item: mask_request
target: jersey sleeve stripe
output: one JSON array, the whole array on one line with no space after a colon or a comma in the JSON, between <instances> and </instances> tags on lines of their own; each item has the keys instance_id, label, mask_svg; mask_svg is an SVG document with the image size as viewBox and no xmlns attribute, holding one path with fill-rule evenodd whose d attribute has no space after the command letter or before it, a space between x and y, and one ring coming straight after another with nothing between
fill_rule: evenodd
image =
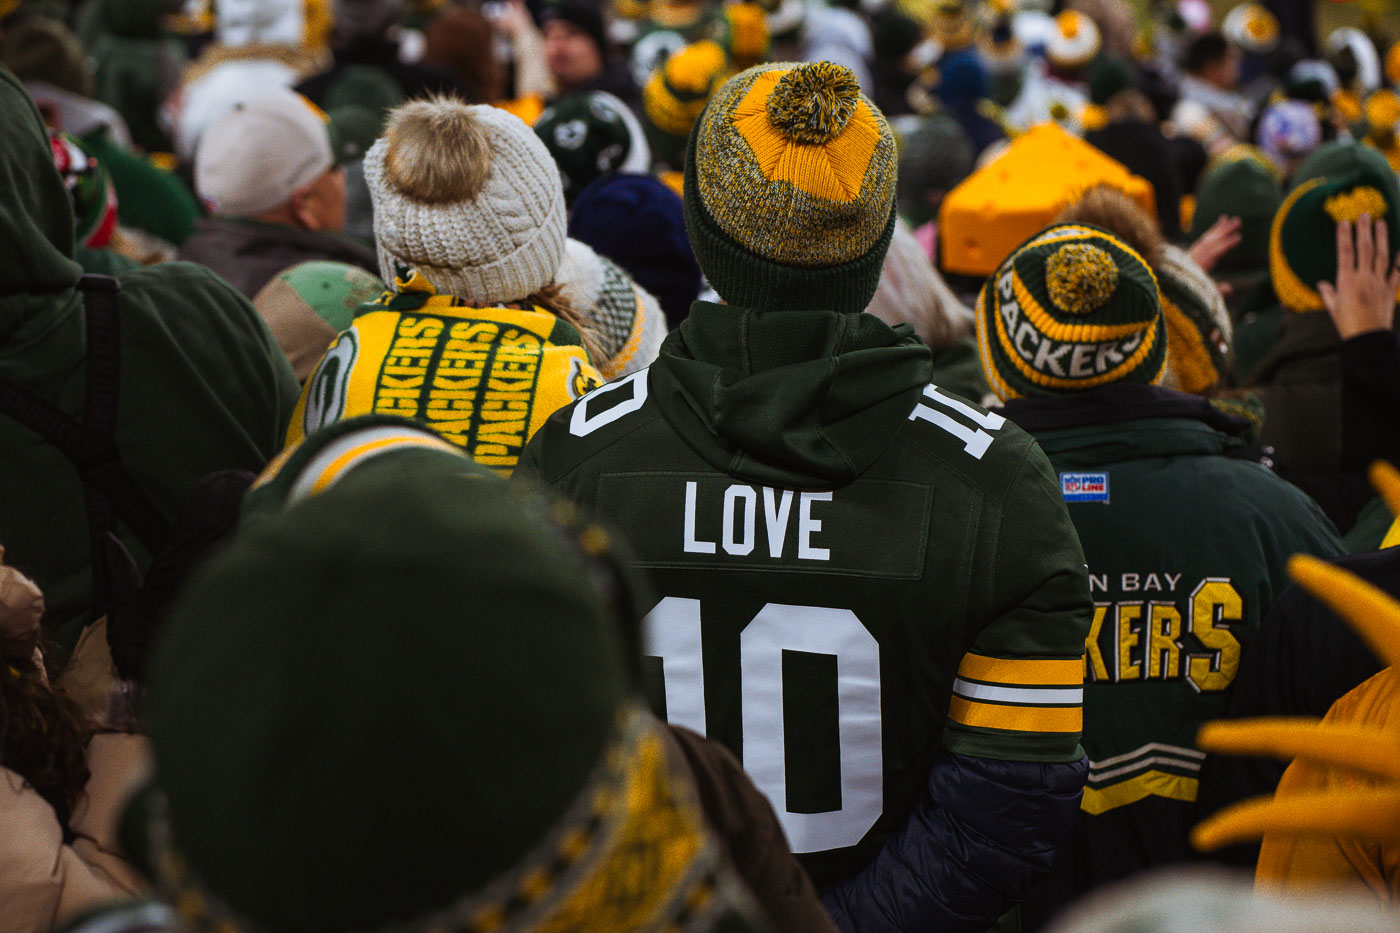
<instances>
[{"instance_id":1,"label":"jersey sleeve stripe","mask_svg":"<svg viewBox=\"0 0 1400 933\"><path fill-rule=\"evenodd\" d=\"M1003 706L971 701L955 695L950 700L948 719L965 726L990 728L1009 731L1043 733L1076 733L1082 731L1082 707Z\"/></svg>"},{"instance_id":2,"label":"jersey sleeve stripe","mask_svg":"<svg viewBox=\"0 0 1400 933\"><path fill-rule=\"evenodd\" d=\"M1041 705L1066 705L1083 704L1083 689L1071 687L1006 687L970 682L960 677L954 681L953 689L956 694L971 700L984 700L994 702Z\"/></svg>"},{"instance_id":3,"label":"jersey sleeve stripe","mask_svg":"<svg viewBox=\"0 0 1400 933\"><path fill-rule=\"evenodd\" d=\"M968 653L963 658L958 670L959 678L998 685L1015 686L1041 686L1082 687L1084 674L1084 663L1082 658L1062 659L1003 659Z\"/></svg>"}]
</instances>

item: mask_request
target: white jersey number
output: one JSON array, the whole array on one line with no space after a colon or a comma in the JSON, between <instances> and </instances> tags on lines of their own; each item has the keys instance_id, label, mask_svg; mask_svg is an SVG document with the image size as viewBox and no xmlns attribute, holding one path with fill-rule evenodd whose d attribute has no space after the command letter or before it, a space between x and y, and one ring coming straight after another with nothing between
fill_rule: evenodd
<instances>
[{"instance_id":1,"label":"white jersey number","mask_svg":"<svg viewBox=\"0 0 1400 933\"><path fill-rule=\"evenodd\" d=\"M774 806L795 853L818 852L855 845L864 837L883 812L883 771L879 644L851 610L771 603L764 606L740 633L742 756L745 769ZM816 814L788 811L784 724L783 651L830 655L836 657L841 808ZM707 733L701 639L701 601L667 596L645 618L647 653L661 659L667 715L670 722Z\"/></svg>"}]
</instances>

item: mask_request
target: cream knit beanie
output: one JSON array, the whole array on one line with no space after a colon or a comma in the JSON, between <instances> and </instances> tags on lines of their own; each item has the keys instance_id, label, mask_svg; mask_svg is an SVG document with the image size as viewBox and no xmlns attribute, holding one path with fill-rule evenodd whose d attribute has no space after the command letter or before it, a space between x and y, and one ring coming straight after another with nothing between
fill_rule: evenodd
<instances>
[{"instance_id":1,"label":"cream knit beanie","mask_svg":"<svg viewBox=\"0 0 1400 933\"><path fill-rule=\"evenodd\" d=\"M415 267L440 291L473 305L486 306L524 299L553 282L564 255L566 216L558 170L544 145L523 121L493 106L465 104L449 97L405 103L390 114L384 134L365 155L364 172L373 203L375 236L382 276L392 284L399 266Z\"/></svg>"}]
</instances>

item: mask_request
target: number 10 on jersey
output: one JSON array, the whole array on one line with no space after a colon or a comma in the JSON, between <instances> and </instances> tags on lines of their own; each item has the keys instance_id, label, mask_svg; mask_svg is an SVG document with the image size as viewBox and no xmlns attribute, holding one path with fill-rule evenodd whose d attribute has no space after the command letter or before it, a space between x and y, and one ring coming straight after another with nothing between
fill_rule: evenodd
<instances>
[{"instance_id":1,"label":"number 10 on jersey","mask_svg":"<svg viewBox=\"0 0 1400 933\"><path fill-rule=\"evenodd\" d=\"M740 702L742 734L742 762L747 772L775 808L795 853L819 852L858 844L883 811L883 767L879 644L851 610L768 603L745 626L740 635ZM784 652L801 652L835 657L840 779L840 808L822 812L794 812L788 809L789 774L785 743L783 661ZM668 721L707 734L700 600L667 596L658 603L645 620L647 653L661 660Z\"/></svg>"}]
</instances>

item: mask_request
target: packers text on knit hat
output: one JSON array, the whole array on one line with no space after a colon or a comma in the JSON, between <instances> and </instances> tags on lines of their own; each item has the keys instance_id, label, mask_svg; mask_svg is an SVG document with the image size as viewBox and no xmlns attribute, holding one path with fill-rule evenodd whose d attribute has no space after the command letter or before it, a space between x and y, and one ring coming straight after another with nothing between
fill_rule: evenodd
<instances>
[{"instance_id":1,"label":"packers text on knit hat","mask_svg":"<svg viewBox=\"0 0 1400 933\"><path fill-rule=\"evenodd\" d=\"M253 216L274 210L285 204L296 192L310 185L333 167L335 161L325 115L298 93L280 87L236 104L230 111L210 124L199 138L194 160L196 192L210 213L219 216Z\"/></svg>"},{"instance_id":2,"label":"packers text on knit hat","mask_svg":"<svg viewBox=\"0 0 1400 933\"><path fill-rule=\"evenodd\" d=\"M1157 383L1163 375L1167 342L1156 277L1141 256L1123 241L1100 228L1079 224L1060 224L1038 233L1015 251L988 280L978 298L976 318L979 349L988 383L1000 398L1048 396L1092 388L1113 382Z\"/></svg>"},{"instance_id":3,"label":"packers text on knit hat","mask_svg":"<svg viewBox=\"0 0 1400 933\"><path fill-rule=\"evenodd\" d=\"M1269 243L1269 269L1274 289L1281 303L1291 311L1308 312L1324 310L1317 283L1337 281L1336 224L1345 221L1355 223L1364 215L1386 221L1392 255L1400 251L1400 185L1383 154L1369 147L1350 143L1333 143L1318 150L1304 162L1294 180L1295 186L1281 204L1271 227Z\"/></svg>"},{"instance_id":4,"label":"packers text on knit hat","mask_svg":"<svg viewBox=\"0 0 1400 933\"><path fill-rule=\"evenodd\" d=\"M759 66L731 78L709 102L691 134L685 172L684 200L687 228L700 267L717 293L731 304L768 310L821 309L855 313L864 310L876 290L895 222L896 145L882 113L862 94L851 70L829 62Z\"/></svg>"},{"instance_id":5,"label":"packers text on knit hat","mask_svg":"<svg viewBox=\"0 0 1400 933\"><path fill-rule=\"evenodd\" d=\"M471 304L488 306L527 298L552 283L563 256L566 214L558 169L541 140L518 118L496 107L466 104L448 97L405 103L390 114L385 132L364 157L364 172L373 203L375 236L383 279L394 282L401 267L418 269L441 291Z\"/></svg>"}]
</instances>

